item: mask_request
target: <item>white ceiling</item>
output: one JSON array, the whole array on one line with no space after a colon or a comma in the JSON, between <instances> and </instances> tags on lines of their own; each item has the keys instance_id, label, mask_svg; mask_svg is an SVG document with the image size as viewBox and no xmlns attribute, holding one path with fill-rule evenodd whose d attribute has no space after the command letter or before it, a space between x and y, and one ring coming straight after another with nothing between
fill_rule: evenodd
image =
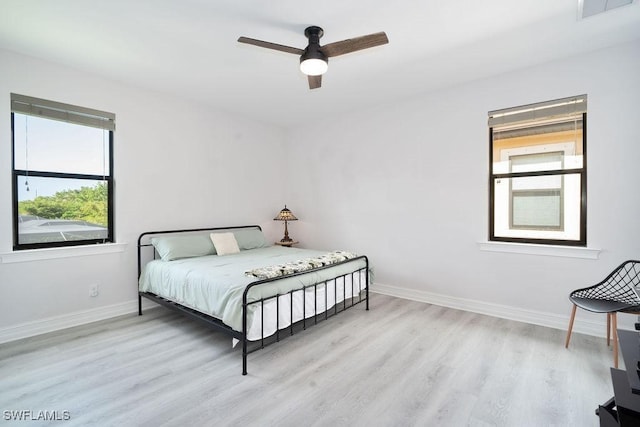
<instances>
[{"instance_id":1,"label":"white ceiling","mask_svg":"<svg viewBox=\"0 0 640 427\"><path fill-rule=\"evenodd\" d=\"M331 115L387 103L444 87L640 38L640 6L638 1L602 14L578 20L578 0L456 0L440 1L418 0L315 0L2 0L0 4L0 48L44 59L141 87L175 94L266 122L287 126L328 119ZM309 24L324 27L323 44L380 31L387 32L390 44L330 59L322 88L311 91L298 67L299 58L295 55L237 43L239 35L301 48L307 46L303 31Z\"/></svg>"}]
</instances>

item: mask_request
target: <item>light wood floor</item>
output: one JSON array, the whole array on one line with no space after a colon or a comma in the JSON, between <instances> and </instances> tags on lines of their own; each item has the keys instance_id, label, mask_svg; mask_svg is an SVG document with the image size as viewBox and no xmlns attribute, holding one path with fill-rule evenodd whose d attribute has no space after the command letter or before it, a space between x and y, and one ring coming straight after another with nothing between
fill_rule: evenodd
<instances>
[{"instance_id":1,"label":"light wood floor","mask_svg":"<svg viewBox=\"0 0 640 427\"><path fill-rule=\"evenodd\" d=\"M229 338L162 308L147 310L143 316L131 315L0 345L0 410L69 411L70 421L53 421L52 425L143 426L265 426L598 426L594 410L613 395L610 381L611 351L604 340L574 333L569 351L563 347L565 332L441 307L373 294L369 313L361 305L293 337L249 356L249 376L242 377L240 349L231 349ZM38 425L34 423L2 420L5 425Z\"/></svg>"}]
</instances>

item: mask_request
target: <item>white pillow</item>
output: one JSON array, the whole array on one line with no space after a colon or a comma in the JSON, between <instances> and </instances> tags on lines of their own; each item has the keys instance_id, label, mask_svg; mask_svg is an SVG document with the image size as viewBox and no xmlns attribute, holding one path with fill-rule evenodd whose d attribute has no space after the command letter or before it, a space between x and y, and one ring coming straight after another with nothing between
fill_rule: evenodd
<instances>
[{"instance_id":1,"label":"white pillow","mask_svg":"<svg viewBox=\"0 0 640 427\"><path fill-rule=\"evenodd\" d=\"M223 255L239 253L240 251L238 244L234 235L231 231L226 233L210 233L211 242L212 241L218 255Z\"/></svg>"}]
</instances>

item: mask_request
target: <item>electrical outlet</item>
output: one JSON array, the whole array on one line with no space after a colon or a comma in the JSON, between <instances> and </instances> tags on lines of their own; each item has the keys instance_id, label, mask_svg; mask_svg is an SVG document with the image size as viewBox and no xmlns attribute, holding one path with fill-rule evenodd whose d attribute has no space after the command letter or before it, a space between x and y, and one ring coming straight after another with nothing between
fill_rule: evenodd
<instances>
[{"instance_id":1,"label":"electrical outlet","mask_svg":"<svg viewBox=\"0 0 640 427\"><path fill-rule=\"evenodd\" d=\"M99 288L98 284L94 284L90 285L90 296L93 297L97 297L99 294Z\"/></svg>"}]
</instances>

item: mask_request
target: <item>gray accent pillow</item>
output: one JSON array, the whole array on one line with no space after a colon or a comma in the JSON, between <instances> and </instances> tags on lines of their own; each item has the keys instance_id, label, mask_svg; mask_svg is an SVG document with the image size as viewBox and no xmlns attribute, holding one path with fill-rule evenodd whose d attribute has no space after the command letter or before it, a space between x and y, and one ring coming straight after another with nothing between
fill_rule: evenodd
<instances>
[{"instance_id":1,"label":"gray accent pillow","mask_svg":"<svg viewBox=\"0 0 640 427\"><path fill-rule=\"evenodd\" d=\"M254 228L249 228L247 229L238 229L233 231L240 250L245 250L249 249L260 248L269 246L266 241L265 237L262 231L258 229Z\"/></svg>"},{"instance_id":2,"label":"gray accent pillow","mask_svg":"<svg viewBox=\"0 0 640 427\"><path fill-rule=\"evenodd\" d=\"M208 234L195 234L191 235L155 237L150 241L163 261L170 261L185 258L197 257L216 254L215 248Z\"/></svg>"}]
</instances>

